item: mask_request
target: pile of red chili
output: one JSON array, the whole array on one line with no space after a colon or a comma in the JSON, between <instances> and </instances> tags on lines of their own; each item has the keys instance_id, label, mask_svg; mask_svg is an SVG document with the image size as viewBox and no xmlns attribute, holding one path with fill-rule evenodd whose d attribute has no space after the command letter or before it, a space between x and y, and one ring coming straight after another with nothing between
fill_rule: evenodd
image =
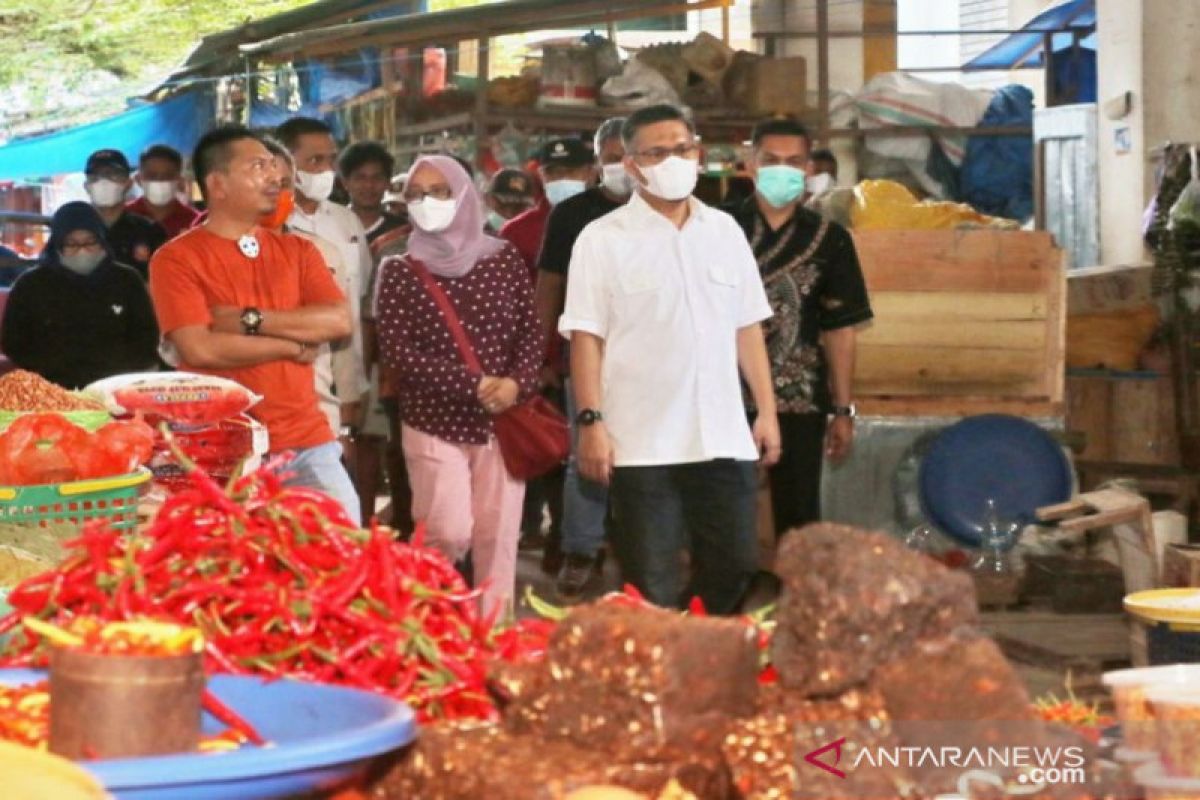
<instances>
[{"instance_id":1,"label":"pile of red chili","mask_svg":"<svg viewBox=\"0 0 1200 800\"><path fill-rule=\"evenodd\" d=\"M0 634L29 614L64 625L83 615L105 620L155 619L197 626L205 638L206 667L213 672L254 673L344 684L391 695L409 702L422 718L493 718L496 711L486 692L486 667L496 656L516 657L512 641L498 654L490 620L479 615L476 595L441 555L422 546L418 535L411 544L397 542L388 529L355 530L337 503L314 491L283 487L274 473L264 469L223 489L198 470L190 473L190 485L169 498L145 534L122 534L95 522L69 545L69 556L59 567L26 580L8 595L15 612L0 620ZM0 666L43 665L46 653L36 633L15 630L0 655Z\"/></svg>"}]
</instances>

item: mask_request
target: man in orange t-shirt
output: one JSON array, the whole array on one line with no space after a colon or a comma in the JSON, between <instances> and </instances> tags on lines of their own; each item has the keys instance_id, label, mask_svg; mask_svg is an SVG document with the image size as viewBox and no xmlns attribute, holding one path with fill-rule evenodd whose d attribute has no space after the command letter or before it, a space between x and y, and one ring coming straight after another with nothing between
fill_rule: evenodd
<instances>
[{"instance_id":1,"label":"man in orange t-shirt","mask_svg":"<svg viewBox=\"0 0 1200 800\"><path fill-rule=\"evenodd\" d=\"M180 369L231 378L264 398L249 412L268 428L271 453L290 451L296 455L288 467L290 484L317 488L338 500L355 523L360 517L358 498L340 459L342 450L318 404L312 364L322 343L347 337L352 329L348 303L312 243L259 226L259 218L275 210L280 184L273 157L258 136L242 126L227 126L208 133L198 143L191 163L209 209L208 220L162 247L151 261L150 289L161 331L179 357Z\"/></svg>"}]
</instances>

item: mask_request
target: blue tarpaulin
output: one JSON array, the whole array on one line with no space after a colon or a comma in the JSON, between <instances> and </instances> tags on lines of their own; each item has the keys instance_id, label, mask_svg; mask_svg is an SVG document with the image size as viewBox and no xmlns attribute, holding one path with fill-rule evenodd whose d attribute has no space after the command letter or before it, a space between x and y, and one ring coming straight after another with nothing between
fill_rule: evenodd
<instances>
[{"instance_id":1,"label":"blue tarpaulin","mask_svg":"<svg viewBox=\"0 0 1200 800\"><path fill-rule=\"evenodd\" d=\"M959 198L984 214L999 216L1023 222L1033 215L1033 141L1031 136L972 136L968 141L964 160L959 176ZM978 127L982 128L1011 126L1032 127L1034 106L1032 93L1026 86L1010 85L997 91Z\"/></svg>"},{"instance_id":2,"label":"blue tarpaulin","mask_svg":"<svg viewBox=\"0 0 1200 800\"><path fill-rule=\"evenodd\" d=\"M200 137L213 126L215 117L213 96L210 92L197 90L154 104L148 104L96 122L40 137L12 142L0 148L0 180L44 178L56 175L82 171L89 155L94 151L106 148L119 149L134 164L143 149L153 144L168 144L188 156Z\"/></svg>"},{"instance_id":3,"label":"blue tarpaulin","mask_svg":"<svg viewBox=\"0 0 1200 800\"><path fill-rule=\"evenodd\" d=\"M1009 36L962 66L963 71L1002 69L1039 68L1044 66L1044 37L1047 32L1052 34L1053 51L1057 53L1072 48L1077 40L1080 47L1094 51L1096 47L1096 0L1072 0L1042 12L1022 27L1022 31Z\"/></svg>"}]
</instances>

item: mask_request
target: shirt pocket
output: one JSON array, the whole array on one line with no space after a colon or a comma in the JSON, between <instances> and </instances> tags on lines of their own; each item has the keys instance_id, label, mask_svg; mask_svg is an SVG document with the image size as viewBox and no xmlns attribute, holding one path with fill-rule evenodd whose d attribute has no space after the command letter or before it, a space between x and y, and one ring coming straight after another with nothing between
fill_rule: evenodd
<instances>
[{"instance_id":1,"label":"shirt pocket","mask_svg":"<svg viewBox=\"0 0 1200 800\"><path fill-rule=\"evenodd\" d=\"M732 265L720 264L712 264L708 270L709 280L720 288L736 289L740 284L739 276L736 269Z\"/></svg>"}]
</instances>

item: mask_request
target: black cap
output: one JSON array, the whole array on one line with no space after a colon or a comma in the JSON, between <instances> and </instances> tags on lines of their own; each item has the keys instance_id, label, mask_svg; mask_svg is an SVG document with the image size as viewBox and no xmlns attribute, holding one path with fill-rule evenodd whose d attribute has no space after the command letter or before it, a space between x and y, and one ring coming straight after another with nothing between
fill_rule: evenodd
<instances>
[{"instance_id":1,"label":"black cap","mask_svg":"<svg viewBox=\"0 0 1200 800\"><path fill-rule=\"evenodd\" d=\"M533 183L531 178L521 170L513 169L503 169L494 174L486 194L493 196L501 203L528 203L533 201Z\"/></svg>"},{"instance_id":2,"label":"black cap","mask_svg":"<svg viewBox=\"0 0 1200 800\"><path fill-rule=\"evenodd\" d=\"M591 165L595 159L591 150L579 138L560 138L548 141L539 152L538 161L541 166L555 166L578 167Z\"/></svg>"},{"instance_id":3,"label":"black cap","mask_svg":"<svg viewBox=\"0 0 1200 800\"><path fill-rule=\"evenodd\" d=\"M130 164L124 154L114 149L104 149L92 153L88 158L85 170L85 174L92 174L102 169L117 169L129 175L132 171Z\"/></svg>"}]
</instances>

